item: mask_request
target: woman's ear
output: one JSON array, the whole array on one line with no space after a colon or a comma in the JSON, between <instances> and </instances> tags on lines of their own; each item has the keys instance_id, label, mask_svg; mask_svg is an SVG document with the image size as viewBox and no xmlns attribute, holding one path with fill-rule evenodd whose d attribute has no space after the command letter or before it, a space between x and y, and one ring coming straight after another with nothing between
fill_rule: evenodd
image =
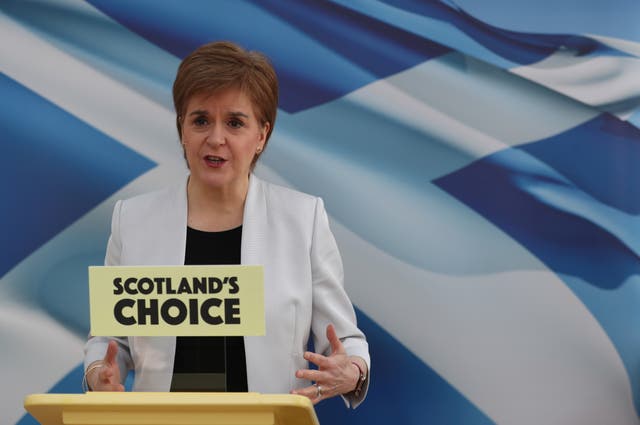
<instances>
[{"instance_id":1,"label":"woman's ear","mask_svg":"<svg viewBox=\"0 0 640 425\"><path fill-rule=\"evenodd\" d=\"M261 151L266 143L267 134L268 135L271 128L271 124L268 122L264 122L261 129L261 135L260 140L261 144L260 149Z\"/></svg>"}]
</instances>

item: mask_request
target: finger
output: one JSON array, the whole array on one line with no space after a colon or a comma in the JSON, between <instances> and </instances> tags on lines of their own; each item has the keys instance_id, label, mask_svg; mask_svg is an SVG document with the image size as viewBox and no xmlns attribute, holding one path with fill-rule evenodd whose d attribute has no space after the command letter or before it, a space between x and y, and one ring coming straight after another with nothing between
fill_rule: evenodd
<instances>
[{"instance_id":1,"label":"finger","mask_svg":"<svg viewBox=\"0 0 640 425\"><path fill-rule=\"evenodd\" d=\"M311 381L318 381L322 379L323 377L323 372L318 371L318 370L307 369L304 369L296 371L296 377L300 379L305 379Z\"/></svg>"},{"instance_id":2,"label":"finger","mask_svg":"<svg viewBox=\"0 0 640 425\"><path fill-rule=\"evenodd\" d=\"M321 400L323 398L318 396L318 391L317 386L314 385L310 386L298 389L294 389L291 393L304 396L311 400L313 404L315 404Z\"/></svg>"},{"instance_id":3,"label":"finger","mask_svg":"<svg viewBox=\"0 0 640 425\"><path fill-rule=\"evenodd\" d=\"M91 386L94 391L124 391L124 387L119 381L115 375L113 370L106 366L102 366L96 373L96 378L94 382Z\"/></svg>"},{"instance_id":4,"label":"finger","mask_svg":"<svg viewBox=\"0 0 640 425\"><path fill-rule=\"evenodd\" d=\"M101 391L106 391L123 392L125 387L121 384L103 384L101 387Z\"/></svg>"},{"instance_id":5,"label":"finger","mask_svg":"<svg viewBox=\"0 0 640 425\"><path fill-rule=\"evenodd\" d=\"M105 353L104 361L107 365L111 365L116 363L116 359L118 350L118 346L116 342L116 341L111 340L108 345L106 355Z\"/></svg>"},{"instance_id":6,"label":"finger","mask_svg":"<svg viewBox=\"0 0 640 425\"><path fill-rule=\"evenodd\" d=\"M332 354L344 354L345 352L343 345L336 333L335 328L333 324L329 324L326 329L326 335L329 342L330 342Z\"/></svg>"},{"instance_id":7,"label":"finger","mask_svg":"<svg viewBox=\"0 0 640 425\"><path fill-rule=\"evenodd\" d=\"M99 370L98 374L98 378L101 383L106 384L114 384L118 382L114 379L114 372L108 366L104 366Z\"/></svg>"},{"instance_id":8,"label":"finger","mask_svg":"<svg viewBox=\"0 0 640 425\"><path fill-rule=\"evenodd\" d=\"M305 352L304 357L304 359L316 365L320 368L322 368L327 367L328 363L328 359L324 356L320 354L311 352Z\"/></svg>"}]
</instances>

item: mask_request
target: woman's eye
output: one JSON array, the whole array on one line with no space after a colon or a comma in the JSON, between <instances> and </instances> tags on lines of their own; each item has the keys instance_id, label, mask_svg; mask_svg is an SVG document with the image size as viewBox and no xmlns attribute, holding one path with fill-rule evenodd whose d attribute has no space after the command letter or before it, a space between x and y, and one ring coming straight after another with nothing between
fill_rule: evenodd
<instances>
[{"instance_id":1,"label":"woman's eye","mask_svg":"<svg viewBox=\"0 0 640 425\"><path fill-rule=\"evenodd\" d=\"M208 124L208 120L204 117L197 117L193 122L195 126L204 126Z\"/></svg>"},{"instance_id":2,"label":"woman's eye","mask_svg":"<svg viewBox=\"0 0 640 425\"><path fill-rule=\"evenodd\" d=\"M233 128L235 129L243 127L244 125L243 121L242 121L238 119L232 119L228 121L228 125Z\"/></svg>"}]
</instances>

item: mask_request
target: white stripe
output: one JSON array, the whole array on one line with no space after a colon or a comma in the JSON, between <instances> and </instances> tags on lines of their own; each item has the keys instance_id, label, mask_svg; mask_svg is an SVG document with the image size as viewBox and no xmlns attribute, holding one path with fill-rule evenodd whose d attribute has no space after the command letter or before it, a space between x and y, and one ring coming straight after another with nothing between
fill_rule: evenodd
<instances>
[{"instance_id":1,"label":"white stripe","mask_svg":"<svg viewBox=\"0 0 640 425\"><path fill-rule=\"evenodd\" d=\"M618 50L640 58L640 43L628 40L594 34L585 34L585 35L606 45Z\"/></svg>"},{"instance_id":2,"label":"white stripe","mask_svg":"<svg viewBox=\"0 0 640 425\"><path fill-rule=\"evenodd\" d=\"M537 63L512 69L511 72L536 82L557 92L578 100L588 105L613 113L623 119L628 118L634 109L638 107L638 97L640 97L640 59L631 57L617 56L590 56L578 57L571 51L561 50Z\"/></svg>"},{"instance_id":3,"label":"white stripe","mask_svg":"<svg viewBox=\"0 0 640 425\"><path fill-rule=\"evenodd\" d=\"M637 425L638 421L632 402L632 396L626 371L607 335L590 313L568 288L551 272L521 270L496 274L459 276L439 274L419 269L398 261L367 243L337 222L332 225L344 255L347 290L357 305L497 423L504 425L572 424L595 425L609 424L624 425ZM428 245L441 243L435 241L425 241ZM523 250L514 243L513 250Z\"/></svg>"},{"instance_id":4,"label":"white stripe","mask_svg":"<svg viewBox=\"0 0 640 425\"><path fill-rule=\"evenodd\" d=\"M374 82L335 102L352 102L385 118L394 120L470 155L473 160L501 150L507 147L545 138L557 134L591 119L599 113L576 102L548 91L494 67L455 52L427 62L388 78ZM334 101L323 108L328 110L332 108ZM369 124L363 128L371 130Z\"/></svg>"},{"instance_id":5,"label":"white stripe","mask_svg":"<svg viewBox=\"0 0 640 425\"><path fill-rule=\"evenodd\" d=\"M4 14L0 13L0 66L7 75L92 126L154 161L158 163L182 161L175 124L175 113L139 94L54 46L46 40L38 37Z\"/></svg>"}]
</instances>

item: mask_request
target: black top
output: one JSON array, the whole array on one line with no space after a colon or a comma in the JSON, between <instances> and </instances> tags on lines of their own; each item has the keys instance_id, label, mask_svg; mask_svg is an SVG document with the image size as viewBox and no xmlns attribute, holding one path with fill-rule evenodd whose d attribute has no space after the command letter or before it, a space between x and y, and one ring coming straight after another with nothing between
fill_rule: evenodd
<instances>
[{"instance_id":1,"label":"black top","mask_svg":"<svg viewBox=\"0 0 640 425\"><path fill-rule=\"evenodd\" d=\"M244 341L243 337L213 337L177 337L172 384L171 391L213 391L248 392ZM241 246L242 226L230 230L219 232L205 232L187 227L187 233L185 259L185 265L207 265L240 264L241 260Z\"/></svg>"}]
</instances>

